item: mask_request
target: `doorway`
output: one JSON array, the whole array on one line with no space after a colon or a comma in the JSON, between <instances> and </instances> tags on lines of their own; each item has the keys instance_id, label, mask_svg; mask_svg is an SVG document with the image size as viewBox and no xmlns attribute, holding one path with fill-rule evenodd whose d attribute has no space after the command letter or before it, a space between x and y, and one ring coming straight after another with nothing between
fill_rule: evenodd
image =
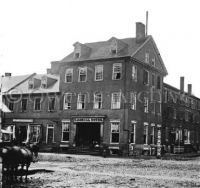
<instances>
[{"instance_id":1,"label":"doorway","mask_svg":"<svg viewBox=\"0 0 200 188\"><path fill-rule=\"evenodd\" d=\"M54 141L54 125L47 125L47 136L46 143L48 144L52 144Z\"/></svg>"},{"instance_id":2,"label":"doorway","mask_svg":"<svg viewBox=\"0 0 200 188\"><path fill-rule=\"evenodd\" d=\"M77 123L76 126L76 137L75 135L76 146L84 146L92 148L93 147L96 145L100 145L100 123Z\"/></svg>"}]
</instances>

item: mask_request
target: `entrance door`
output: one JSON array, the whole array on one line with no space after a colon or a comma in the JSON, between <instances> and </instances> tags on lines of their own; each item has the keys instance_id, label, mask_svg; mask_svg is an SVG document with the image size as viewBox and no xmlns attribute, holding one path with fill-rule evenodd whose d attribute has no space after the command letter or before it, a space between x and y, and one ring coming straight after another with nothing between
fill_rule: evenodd
<instances>
[{"instance_id":1,"label":"entrance door","mask_svg":"<svg viewBox=\"0 0 200 188\"><path fill-rule=\"evenodd\" d=\"M100 144L100 123L77 123L76 132L76 145L79 146L85 146L94 147L95 144Z\"/></svg>"},{"instance_id":2,"label":"entrance door","mask_svg":"<svg viewBox=\"0 0 200 188\"><path fill-rule=\"evenodd\" d=\"M27 138L27 126L21 126L21 124L18 128L18 135L17 133L18 138L16 138L19 142L20 143L25 142Z\"/></svg>"},{"instance_id":3,"label":"entrance door","mask_svg":"<svg viewBox=\"0 0 200 188\"><path fill-rule=\"evenodd\" d=\"M46 139L47 144L52 144L54 141L54 126L52 125L48 125L47 128L47 141Z\"/></svg>"}]
</instances>

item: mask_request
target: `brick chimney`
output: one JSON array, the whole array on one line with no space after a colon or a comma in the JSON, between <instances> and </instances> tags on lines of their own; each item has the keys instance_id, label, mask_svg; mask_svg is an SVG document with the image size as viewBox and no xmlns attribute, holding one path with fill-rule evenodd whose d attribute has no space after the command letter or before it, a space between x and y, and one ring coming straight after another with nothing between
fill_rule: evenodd
<instances>
[{"instance_id":1,"label":"brick chimney","mask_svg":"<svg viewBox=\"0 0 200 188\"><path fill-rule=\"evenodd\" d=\"M145 33L145 25L144 24L140 22L136 22L136 42L139 43L144 41L145 39L146 34Z\"/></svg>"},{"instance_id":2,"label":"brick chimney","mask_svg":"<svg viewBox=\"0 0 200 188\"><path fill-rule=\"evenodd\" d=\"M180 77L180 91L183 92L184 92L184 77Z\"/></svg>"},{"instance_id":3,"label":"brick chimney","mask_svg":"<svg viewBox=\"0 0 200 188\"><path fill-rule=\"evenodd\" d=\"M192 84L188 84L188 95L191 96L192 94Z\"/></svg>"}]
</instances>

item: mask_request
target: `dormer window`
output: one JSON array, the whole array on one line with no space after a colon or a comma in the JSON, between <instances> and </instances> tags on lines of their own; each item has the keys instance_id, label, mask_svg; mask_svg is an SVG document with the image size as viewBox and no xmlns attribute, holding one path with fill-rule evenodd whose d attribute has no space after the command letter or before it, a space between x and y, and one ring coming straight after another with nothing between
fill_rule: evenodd
<instances>
[{"instance_id":1,"label":"dormer window","mask_svg":"<svg viewBox=\"0 0 200 188\"><path fill-rule=\"evenodd\" d=\"M47 88L47 78L46 77L42 77L41 84L41 88Z\"/></svg>"},{"instance_id":2,"label":"dormer window","mask_svg":"<svg viewBox=\"0 0 200 188\"><path fill-rule=\"evenodd\" d=\"M152 58L151 65L155 67L155 58L156 57Z\"/></svg>"},{"instance_id":3,"label":"dormer window","mask_svg":"<svg viewBox=\"0 0 200 188\"><path fill-rule=\"evenodd\" d=\"M78 59L79 57L80 59L80 53L79 52L75 52L74 54L74 58Z\"/></svg>"},{"instance_id":4,"label":"dormer window","mask_svg":"<svg viewBox=\"0 0 200 188\"><path fill-rule=\"evenodd\" d=\"M148 63L149 65L149 53L146 52L145 55L145 63Z\"/></svg>"},{"instance_id":5,"label":"dormer window","mask_svg":"<svg viewBox=\"0 0 200 188\"><path fill-rule=\"evenodd\" d=\"M117 54L117 49L111 49L111 53L114 55Z\"/></svg>"},{"instance_id":6,"label":"dormer window","mask_svg":"<svg viewBox=\"0 0 200 188\"><path fill-rule=\"evenodd\" d=\"M28 89L33 89L34 87L34 83L33 79L30 79L28 83Z\"/></svg>"}]
</instances>

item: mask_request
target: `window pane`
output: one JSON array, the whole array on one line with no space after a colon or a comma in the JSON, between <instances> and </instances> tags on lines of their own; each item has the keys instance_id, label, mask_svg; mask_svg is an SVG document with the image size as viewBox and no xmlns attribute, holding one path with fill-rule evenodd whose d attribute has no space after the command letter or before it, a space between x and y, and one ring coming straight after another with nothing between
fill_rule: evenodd
<instances>
[{"instance_id":1,"label":"window pane","mask_svg":"<svg viewBox=\"0 0 200 188\"><path fill-rule=\"evenodd\" d=\"M95 79L96 81L101 80L103 80L103 65L97 65L95 68Z\"/></svg>"},{"instance_id":2,"label":"window pane","mask_svg":"<svg viewBox=\"0 0 200 188\"><path fill-rule=\"evenodd\" d=\"M120 64L113 64L113 78L114 80L121 79L122 65Z\"/></svg>"}]
</instances>

